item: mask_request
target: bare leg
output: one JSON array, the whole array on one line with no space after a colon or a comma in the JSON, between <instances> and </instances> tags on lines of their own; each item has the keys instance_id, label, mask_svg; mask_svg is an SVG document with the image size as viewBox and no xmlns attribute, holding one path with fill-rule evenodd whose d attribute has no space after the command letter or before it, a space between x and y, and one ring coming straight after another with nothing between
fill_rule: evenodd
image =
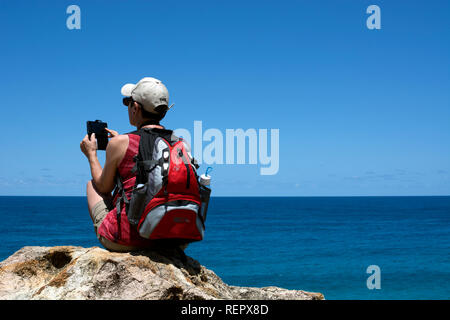
<instances>
[{"instance_id":1,"label":"bare leg","mask_svg":"<svg viewBox=\"0 0 450 320\"><path fill-rule=\"evenodd\" d=\"M92 220L95 225L95 222L92 213L94 207L98 202L103 201L107 202L112 200L111 194L103 194L97 191L91 180L87 184L87 199L89 211ZM113 242L101 236L98 236L101 244L107 249L111 251L120 252L126 252L138 250L141 248L136 247L121 245ZM95 233L97 234L97 230L94 224Z\"/></svg>"},{"instance_id":2,"label":"bare leg","mask_svg":"<svg viewBox=\"0 0 450 320\"><path fill-rule=\"evenodd\" d=\"M91 180L87 183L87 191L86 189L87 197L88 207L91 218L94 222L94 220L92 216L92 210L95 205L100 201L105 200L110 200L111 196L110 194L104 195L106 194L102 194L96 190L94 185Z\"/></svg>"}]
</instances>

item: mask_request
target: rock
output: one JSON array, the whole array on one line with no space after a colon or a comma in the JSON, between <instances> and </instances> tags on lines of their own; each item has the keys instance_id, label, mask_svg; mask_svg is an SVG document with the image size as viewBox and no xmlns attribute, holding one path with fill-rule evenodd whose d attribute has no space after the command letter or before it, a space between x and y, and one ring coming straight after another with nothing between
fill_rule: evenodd
<instances>
[{"instance_id":1,"label":"rock","mask_svg":"<svg viewBox=\"0 0 450 320\"><path fill-rule=\"evenodd\" d=\"M0 299L144 299L188 299L192 300L215 299L280 299L313 300L324 299L323 294L273 287L260 288L228 286L212 271L202 266L195 260L173 249L163 249L131 253L115 253L96 247L88 248L69 246L59 247L24 247L8 258L0 263Z\"/></svg>"}]
</instances>

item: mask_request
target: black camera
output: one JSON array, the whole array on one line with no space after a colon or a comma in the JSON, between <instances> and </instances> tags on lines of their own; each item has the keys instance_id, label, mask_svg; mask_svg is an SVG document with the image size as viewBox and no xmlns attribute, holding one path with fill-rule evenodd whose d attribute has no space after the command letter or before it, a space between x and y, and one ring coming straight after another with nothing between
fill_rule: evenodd
<instances>
[{"instance_id":1,"label":"black camera","mask_svg":"<svg viewBox=\"0 0 450 320\"><path fill-rule=\"evenodd\" d=\"M90 138L92 133L96 133L95 134L97 142L97 146L98 150L106 150L106 147L108 143L108 132L104 129L107 128L107 123L97 120L95 121L87 121L87 133L90 140Z\"/></svg>"}]
</instances>

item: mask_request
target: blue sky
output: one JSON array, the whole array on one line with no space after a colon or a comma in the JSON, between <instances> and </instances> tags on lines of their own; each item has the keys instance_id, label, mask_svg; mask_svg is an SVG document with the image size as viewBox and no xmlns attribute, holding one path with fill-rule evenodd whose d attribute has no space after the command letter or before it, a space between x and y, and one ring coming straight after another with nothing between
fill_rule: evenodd
<instances>
[{"instance_id":1,"label":"blue sky","mask_svg":"<svg viewBox=\"0 0 450 320\"><path fill-rule=\"evenodd\" d=\"M165 83L175 104L163 123L167 127L193 129L194 120L202 121L204 130L214 127L224 132L229 128L280 129L280 166L277 175L260 176L260 165L213 165L213 191L216 196L238 195L279 196L450 195L450 21L450 1L118 1L0 1L0 33L1 49L0 69L2 152L0 167L0 195L84 195L86 182L90 179L89 164L78 147L85 134L87 120L101 119L109 123L109 127L123 133L134 130L128 123L126 108L121 105L120 87L148 75L158 78ZM81 30L68 30L66 9L71 3L81 7ZM381 30L368 30L366 8L374 3L381 8ZM100 162L104 162L104 152L99 152Z\"/></svg>"}]
</instances>

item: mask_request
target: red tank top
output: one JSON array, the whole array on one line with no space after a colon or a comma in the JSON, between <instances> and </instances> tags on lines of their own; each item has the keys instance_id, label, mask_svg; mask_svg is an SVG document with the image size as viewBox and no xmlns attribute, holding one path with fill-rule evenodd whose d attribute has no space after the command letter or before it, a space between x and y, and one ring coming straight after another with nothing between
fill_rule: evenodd
<instances>
[{"instance_id":1,"label":"red tank top","mask_svg":"<svg viewBox=\"0 0 450 320\"><path fill-rule=\"evenodd\" d=\"M146 247L150 245L150 240L140 237L136 229L129 224L124 203L122 202L120 229L120 237L115 237L118 231L117 214L117 209L116 205L119 194L115 194L113 199L114 209L109 212L99 227L99 235L111 241L122 245L140 247ZM132 190L134 186L136 178L136 174L131 172L132 168L134 167L135 163L133 158L138 154L140 137L139 135L131 134L127 134L129 138L129 143L125 155L118 168L118 173L123 182L123 187L128 198L130 201Z\"/></svg>"}]
</instances>

